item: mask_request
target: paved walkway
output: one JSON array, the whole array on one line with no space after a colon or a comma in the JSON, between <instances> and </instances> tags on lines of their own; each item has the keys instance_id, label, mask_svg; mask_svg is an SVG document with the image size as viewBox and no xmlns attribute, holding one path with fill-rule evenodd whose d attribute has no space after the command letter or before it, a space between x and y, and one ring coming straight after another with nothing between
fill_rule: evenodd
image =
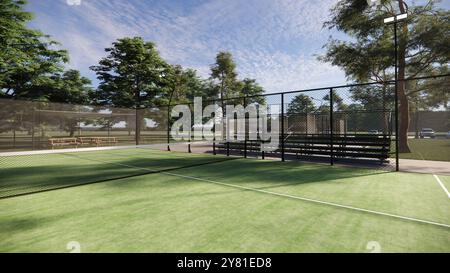
<instances>
[{"instance_id":1,"label":"paved walkway","mask_svg":"<svg viewBox=\"0 0 450 273\"><path fill-rule=\"evenodd\" d=\"M404 159L400 159L399 166L400 164L400 171L411 172L428 173L444 175L450 175L450 162L442 161L419 160Z\"/></svg>"}]
</instances>

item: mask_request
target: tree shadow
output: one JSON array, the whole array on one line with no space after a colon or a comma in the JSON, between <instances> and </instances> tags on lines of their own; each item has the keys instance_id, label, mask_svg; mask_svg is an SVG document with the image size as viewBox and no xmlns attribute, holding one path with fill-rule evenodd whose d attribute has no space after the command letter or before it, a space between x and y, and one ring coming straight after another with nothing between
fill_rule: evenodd
<instances>
[{"instance_id":1,"label":"tree shadow","mask_svg":"<svg viewBox=\"0 0 450 273\"><path fill-rule=\"evenodd\" d=\"M164 155L160 157L150 158L138 155L118 157L97 158L79 153L74 153L43 166L33 166L32 156L28 158L30 166L9 166L1 168L0 191L0 199L40 192L89 184L115 181L120 182L107 184L116 187L132 187L134 183L126 183L125 179L144 176L147 180L152 181L152 174L168 172L194 177L208 177L214 180L237 184L243 184L254 180L261 188L261 183L267 183L267 187L275 187L309 183L325 182L335 180L375 175L386 172L345 167L333 167L320 164L307 164L296 162L283 162L266 160L242 159L236 157L192 156L182 156L172 157ZM171 183L156 183L151 186L160 187L168 187Z\"/></svg>"}]
</instances>

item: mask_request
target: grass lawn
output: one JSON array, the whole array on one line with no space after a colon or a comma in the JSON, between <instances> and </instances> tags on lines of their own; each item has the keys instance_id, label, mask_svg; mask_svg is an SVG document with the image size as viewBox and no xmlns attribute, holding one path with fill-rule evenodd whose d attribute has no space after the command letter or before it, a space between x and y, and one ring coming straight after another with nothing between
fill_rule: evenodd
<instances>
[{"instance_id":1,"label":"grass lawn","mask_svg":"<svg viewBox=\"0 0 450 273\"><path fill-rule=\"evenodd\" d=\"M314 164L265 160L238 159L165 172L149 174L2 199L0 199L0 252L67 252L66 246L69 241L79 241L82 252L368 252L367 244L372 241L378 242L382 252L450 252L450 200L431 174L400 173ZM132 149L103 152L76 152L77 156L51 155L27 156L25 160L14 162L18 157L0 159L0 172L7 175L0 176L0 191L5 194L26 188L37 189L50 183L56 186L77 185L77 177L85 181L105 180L108 171L115 170L118 177L127 174L125 166L136 172L145 168L169 168L181 164L181 158L190 163L201 163L211 157L210 155L193 155ZM414 219L401 219L391 216L376 214L382 212ZM417 222L414 218L439 223L447 226ZM450 177L439 176L448 187ZM320 204L311 200L330 202ZM352 207L340 207L335 204ZM371 210L365 212L356 209Z\"/></svg>"},{"instance_id":2,"label":"grass lawn","mask_svg":"<svg viewBox=\"0 0 450 273\"><path fill-rule=\"evenodd\" d=\"M408 159L431 160L440 161L450 161L450 139L409 139L408 142L410 146L412 153L401 153L399 158Z\"/></svg>"}]
</instances>

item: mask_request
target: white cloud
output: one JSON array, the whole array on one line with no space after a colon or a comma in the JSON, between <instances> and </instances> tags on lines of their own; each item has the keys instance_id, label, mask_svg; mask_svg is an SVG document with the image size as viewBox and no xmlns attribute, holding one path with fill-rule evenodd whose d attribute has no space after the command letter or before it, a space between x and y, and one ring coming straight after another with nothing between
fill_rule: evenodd
<instances>
[{"instance_id":1,"label":"white cloud","mask_svg":"<svg viewBox=\"0 0 450 273\"><path fill-rule=\"evenodd\" d=\"M161 55L170 62L197 69L202 76L209 77L209 67L213 62L218 51L225 50L230 51L234 56L238 66L238 71L241 78L248 77L255 78L268 91L272 92L342 83L345 77L339 69L317 61L313 55L319 53L329 34L328 30L322 28L323 21L327 19L329 9L337 0L310 1L306 0L250 0L208 1L189 7L189 12L180 6L164 2L98 0L83 2L83 10L73 10L75 16L47 20L45 28L58 28L56 20L63 20L67 25L63 30L57 29L53 31L55 38L61 41L71 54L71 65L80 68L95 64L106 53L102 50L118 38L129 36L141 36L148 40L156 42ZM81 0L66 0L68 2L81 4Z\"/></svg>"},{"instance_id":2,"label":"white cloud","mask_svg":"<svg viewBox=\"0 0 450 273\"><path fill-rule=\"evenodd\" d=\"M66 3L71 6L77 5L75 6L81 5L81 2L83 1L79 0L66 0Z\"/></svg>"}]
</instances>

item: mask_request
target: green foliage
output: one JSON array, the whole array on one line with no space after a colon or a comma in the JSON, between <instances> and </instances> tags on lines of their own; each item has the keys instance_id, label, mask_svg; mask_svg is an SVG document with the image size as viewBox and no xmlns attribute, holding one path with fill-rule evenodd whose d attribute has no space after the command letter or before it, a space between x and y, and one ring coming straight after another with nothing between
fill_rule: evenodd
<instances>
[{"instance_id":1,"label":"green foliage","mask_svg":"<svg viewBox=\"0 0 450 273\"><path fill-rule=\"evenodd\" d=\"M96 103L125 107L152 106L162 101L166 98L170 88L170 80L171 66L161 58L154 43L150 42L146 42L140 37L135 37L131 38L122 38L113 43L111 47L104 49L109 54L100 60L99 65L90 68L97 73L97 78L101 81L95 96Z\"/></svg>"},{"instance_id":2,"label":"green foliage","mask_svg":"<svg viewBox=\"0 0 450 273\"><path fill-rule=\"evenodd\" d=\"M316 111L316 107L312 100L309 96L303 94L299 94L289 103L287 111L288 116L290 115L311 113L315 111Z\"/></svg>"},{"instance_id":3,"label":"green foliage","mask_svg":"<svg viewBox=\"0 0 450 273\"><path fill-rule=\"evenodd\" d=\"M383 24L384 18L400 13L401 9L405 9L404 1L396 1L388 0L382 1L382 5L377 9L370 8L366 1L356 0L340 0L331 11L331 19L324 24L325 27L334 28L349 35L353 39L344 41L335 39L331 39L325 46L327 50L326 54L318 58L342 68L350 79L362 82L370 80L383 82L393 77L392 70L394 61L393 50L393 26ZM398 27L399 35L399 51L400 63L400 67L404 61L404 67L408 76L413 77L423 75L427 75L437 67L447 65L450 59L450 17L450 12L435 7L435 1L431 0L424 6L409 6L408 19Z\"/></svg>"},{"instance_id":4,"label":"green foliage","mask_svg":"<svg viewBox=\"0 0 450 273\"><path fill-rule=\"evenodd\" d=\"M0 83L0 97L16 98L48 99L48 93L42 90L42 86L47 86L52 83L51 74L63 72L63 63L68 62L68 56L66 50L58 50L52 49L57 43L39 31L27 28L26 24L33 18L32 14L23 10L26 1L0 0Z\"/></svg>"},{"instance_id":5,"label":"green foliage","mask_svg":"<svg viewBox=\"0 0 450 273\"><path fill-rule=\"evenodd\" d=\"M174 65L170 71L168 79L169 79L170 90L168 94L168 103L172 105L191 102L193 101L194 97L202 97L203 99L207 99L209 95L208 90L204 81L198 76L196 71L192 69L184 69L179 65Z\"/></svg>"},{"instance_id":6,"label":"green foliage","mask_svg":"<svg viewBox=\"0 0 450 273\"><path fill-rule=\"evenodd\" d=\"M238 82L239 92L239 96L250 97L246 100L246 104L256 103L259 104L265 104L266 100L264 96L260 96L264 94L264 89L257 83L255 79L246 78L241 81Z\"/></svg>"},{"instance_id":7,"label":"green foliage","mask_svg":"<svg viewBox=\"0 0 450 273\"><path fill-rule=\"evenodd\" d=\"M393 109L393 95L394 90L392 85L369 85L365 86L355 86L350 88L351 98L355 101L361 104L365 110L386 110Z\"/></svg>"},{"instance_id":8,"label":"green foliage","mask_svg":"<svg viewBox=\"0 0 450 273\"><path fill-rule=\"evenodd\" d=\"M219 52L216 57L216 62L211 68L211 78L217 80L218 82L220 93L220 98L223 99L234 97L237 97L239 92L238 88L237 73L235 70L237 65L233 61L231 53L227 52Z\"/></svg>"},{"instance_id":9,"label":"green foliage","mask_svg":"<svg viewBox=\"0 0 450 273\"><path fill-rule=\"evenodd\" d=\"M331 39L325 46L327 52L318 59L340 67L344 70L348 78L361 82L370 81L385 82L392 79L394 63L393 26L384 24L382 19L402 13L408 13L408 18L398 23L398 77L400 81L398 85L399 111L400 115L399 126L399 151L404 152L409 152L408 141L409 115L410 101L415 100L418 90L423 90L422 95L438 98L446 99L446 95L442 97L440 88L421 88L421 82L409 84L404 79L431 74L443 67L447 67L450 59L450 11L437 8L436 1L430 0L424 5L407 5L405 0L383 0L376 10L369 6L366 1L358 0L340 0L331 11L331 19L324 24L325 27L334 28L345 33L352 39L343 40ZM445 100L437 101L432 99L429 106L437 104L446 104ZM377 98L375 93L373 101Z\"/></svg>"},{"instance_id":10,"label":"green foliage","mask_svg":"<svg viewBox=\"0 0 450 273\"><path fill-rule=\"evenodd\" d=\"M47 97L48 101L55 102L68 103L85 104L89 103L89 96L94 90L90 87L91 81L87 78L81 76L79 71L75 70L68 70L62 73L56 74L50 77L51 81L48 86L43 86L47 92Z\"/></svg>"}]
</instances>

